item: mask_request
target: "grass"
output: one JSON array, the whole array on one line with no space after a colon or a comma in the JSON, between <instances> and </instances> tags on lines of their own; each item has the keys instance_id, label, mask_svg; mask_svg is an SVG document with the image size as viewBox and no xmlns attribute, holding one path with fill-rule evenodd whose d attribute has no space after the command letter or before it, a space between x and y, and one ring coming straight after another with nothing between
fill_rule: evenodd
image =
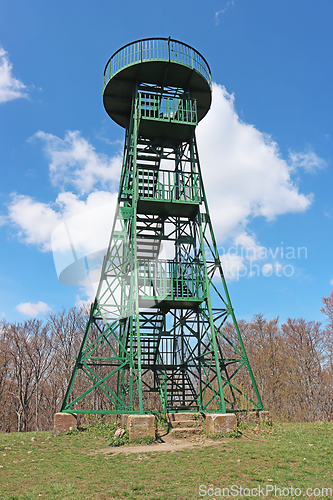
<instances>
[{"instance_id":1,"label":"grass","mask_svg":"<svg viewBox=\"0 0 333 500\"><path fill-rule=\"evenodd\" d=\"M202 498L219 499L219 488L229 488L234 485L250 488L275 484L280 488L301 488L303 497L307 488L333 488L333 423L316 423L312 424L276 424L272 427L242 429L243 438L216 440L213 446L178 451L171 453L114 454L115 448L111 448L107 454L94 452L106 447L105 432L81 432L54 438L50 432L0 434L0 499L13 500L63 499L70 500L88 499L105 500L155 499L166 500L196 500ZM205 485L206 490L211 495L199 496L199 485ZM246 498L234 495L229 498Z\"/></svg>"}]
</instances>

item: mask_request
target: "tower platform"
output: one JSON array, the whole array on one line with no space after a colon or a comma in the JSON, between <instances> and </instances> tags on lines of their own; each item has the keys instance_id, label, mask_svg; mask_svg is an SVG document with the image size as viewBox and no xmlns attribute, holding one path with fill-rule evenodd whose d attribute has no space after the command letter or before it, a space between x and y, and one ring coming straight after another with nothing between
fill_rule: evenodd
<instances>
[{"instance_id":1,"label":"tower platform","mask_svg":"<svg viewBox=\"0 0 333 500\"><path fill-rule=\"evenodd\" d=\"M132 109L133 94L138 82L144 82L147 86L147 91L167 88L173 89L182 88L197 104L197 119L198 123L207 113L211 104L211 74L209 66L204 57L192 47L179 41L168 38L146 38L126 45L114 53L107 63L104 71L103 90L103 103L108 114L115 122L125 128L129 121Z\"/></svg>"}]
</instances>

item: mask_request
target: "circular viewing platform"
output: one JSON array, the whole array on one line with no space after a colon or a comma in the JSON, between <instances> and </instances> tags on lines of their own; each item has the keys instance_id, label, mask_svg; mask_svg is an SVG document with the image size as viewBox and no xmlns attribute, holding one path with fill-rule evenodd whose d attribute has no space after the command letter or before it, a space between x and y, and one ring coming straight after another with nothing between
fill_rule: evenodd
<instances>
[{"instance_id":1,"label":"circular viewing platform","mask_svg":"<svg viewBox=\"0 0 333 500\"><path fill-rule=\"evenodd\" d=\"M144 83L161 87L172 87L182 89L190 94L190 98L197 101L198 122L205 116L211 106L211 73L208 63L200 53L188 45L179 41L168 38L148 38L133 42L124 46L113 54L107 63L104 71L103 90L103 101L106 111L113 120L121 126L126 127L131 113L133 94L137 84Z\"/></svg>"}]
</instances>

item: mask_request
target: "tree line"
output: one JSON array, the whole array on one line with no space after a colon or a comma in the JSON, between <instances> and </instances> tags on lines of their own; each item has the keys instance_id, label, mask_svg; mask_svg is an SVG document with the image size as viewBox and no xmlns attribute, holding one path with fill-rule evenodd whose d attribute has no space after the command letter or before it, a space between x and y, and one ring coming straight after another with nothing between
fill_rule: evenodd
<instances>
[{"instance_id":1,"label":"tree line","mask_svg":"<svg viewBox=\"0 0 333 500\"><path fill-rule=\"evenodd\" d=\"M256 381L266 409L270 410L272 417L280 420L299 421L333 420L333 291L329 297L323 299L322 311L327 319L325 327L318 322L302 319L289 319L283 324L279 326L279 317L268 320L261 314L256 314L251 321L240 320L238 323ZM21 323L9 323L4 320L0 323L0 432L22 431L49 430L53 425L54 414L60 410L84 333L87 318L84 312L72 307L72 309L50 314L45 321L34 319ZM93 407L98 408L106 407L107 402L93 391L91 395ZM224 326L226 335L237 343L236 333L232 324L228 323ZM251 393L248 376L241 383L245 392ZM82 390L82 385L78 379L78 390Z\"/></svg>"}]
</instances>

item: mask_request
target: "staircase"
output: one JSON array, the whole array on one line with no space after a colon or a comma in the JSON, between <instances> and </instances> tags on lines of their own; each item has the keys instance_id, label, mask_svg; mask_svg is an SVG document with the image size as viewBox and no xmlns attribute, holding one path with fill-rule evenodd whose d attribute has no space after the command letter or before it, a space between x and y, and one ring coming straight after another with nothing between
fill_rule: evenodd
<instances>
[{"instance_id":1,"label":"staircase","mask_svg":"<svg viewBox=\"0 0 333 500\"><path fill-rule=\"evenodd\" d=\"M155 315L154 319L149 321L144 317L140 317L140 335L141 357L141 364L142 368L148 368L157 363L159 343L160 343L161 332L163 325L163 315ZM134 355L137 354L138 348L138 339L133 331L132 346ZM126 344L126 348L130 350L130 339L127 335Z\"/></svg>"},{"instance_id":2,"label":"staircase","mask_svg":"<svg viewBox=\"0 0 333 500\"><path fill-rule=\"evenodd\" d=\"M180 370L168 369L168 364L165 362L165 371L161 371L157 373L158 383L164 393L166 385L166 391L167 396L166 405L168 411L177 410L175 411L190 410L188 409L195 411L199 409L196 403L197 394L194 387L187 374L183 374ZM160 352L161 358L166 358L161 347ZM165 373L166 375L166 384L165 383Z\"/></svg>"},{"instance_id":3,"label":"staircase","mask_svg":"<svg viewBox=\"0 0 333 500\"><path fill-rule=\"evenodd\" d=\"M156 188L161 159L161 149L160 147L155 150L148 146L144 140L138 144L137 155L138 181L138 191L139 199L142 197L154 198L155 193L153 192ZM151 217L145 217L145 209L141 215L139 209L136 222L137 242L137 256L138 260L152 260L157 259L161 248L161 236L164 228L161 219L155 218L153 222Z\"/></svg>"},{"instance_id":4,"label":"staircase","mask_svg":"<svg viewBox=\"0 0 333 500\"><path fill-rule=\"evenodd\" d=\"M187 285L187 281L184 280L180 278L176 279L173 280L173 293L174 297L187 298L189 298L193 296L192 292L191 291L188 287Z\"/></svg>"},{"instance_id":5,"label":"staircase","mask_svg":"<svg viewBox=\"0 0 333 500\"><path fill-rule=\"evenodd\" d=\"M176 438L186 438L195 435L202 435L204 432L204 419L202 415L198 413L169 413L168 416L168 421L172 428L170 435Z\"/></svg>"},{"instance_id":6,"label":"staircase","mask_svg":"<svg viewBox=\"0 0 333 500\"><path fill-rule=\"evenodd\" d=\"M163 233L163 224L160 219L155 219L157 220L153 222L149 221L149 224L146 218L137 216L137 224L136 228L137 232L137 256L138 260L156 260L160 252L161 246L161 237Z\"/></svg>"},{"instance_id":7,"label":"staircase","mask_svg":"<svg viewBox=\"0 0 333 500\"><path fill-rule=\"evenodd\" d=\"M154 199L158 183L159 172L161 160L161 155L162 151L160 147L155 150L146 146L148 145L144 142L138 144L137 151L138 186L138 190L139 198L143 197L146 198Z\"/></svg>"}]
</instances>

